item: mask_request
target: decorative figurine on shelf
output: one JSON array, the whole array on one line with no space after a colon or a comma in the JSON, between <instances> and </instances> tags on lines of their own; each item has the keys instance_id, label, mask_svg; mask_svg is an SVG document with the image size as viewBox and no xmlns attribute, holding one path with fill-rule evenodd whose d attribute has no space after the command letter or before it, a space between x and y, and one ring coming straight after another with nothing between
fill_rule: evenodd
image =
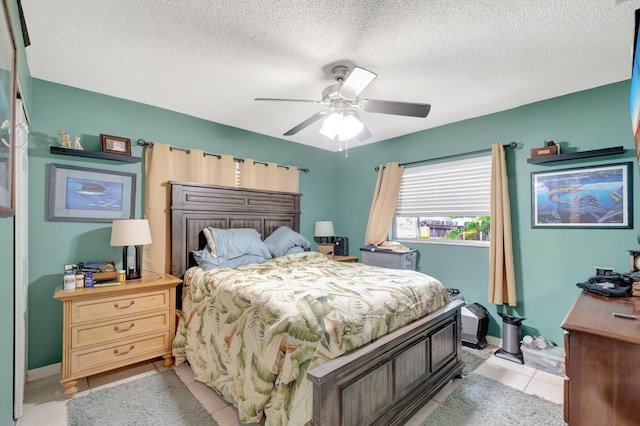
<instances>
[{"instance_id":1,"label":"decorative figurine on shelf","mask_svg":"<svg viewBox=\"0 0 640 426\"><path fill-rule=\"evenodd\" d=\"M58 133L60 137L61 145L64 148L70 148L70 138L69 134L63 131L61 131Z\"/></svg>"},{"instance_id":2,"label":"decorative figurine on shelf","mask_svg":"<svg viewBox=\"0 0 640 426\"><path fill-rule=\"evenodd\" d=\"M74 149L79 150L83 150L83 148L80 142L80 138L81 137L77 136L74 139Z\"/></svg>"}]
</instances>

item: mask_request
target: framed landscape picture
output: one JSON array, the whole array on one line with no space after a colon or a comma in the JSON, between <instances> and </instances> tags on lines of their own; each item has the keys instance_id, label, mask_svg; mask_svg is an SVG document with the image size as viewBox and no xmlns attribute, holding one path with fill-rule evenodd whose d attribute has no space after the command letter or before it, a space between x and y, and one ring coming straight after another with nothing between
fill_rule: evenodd
<instances>
[{"instance_id":1,"label":"framed landscape picture","mask_svg":"<svg viewBox=\"0 0 640 426\"><path fill-rule=\"evenodd\" d=\"M531 173L532 202L532 228L633 228L632 201L632 162Z\"/></svg>"},{"instance_id":2,"label":"framed landscape picture","mask_svg":"<svg viewBox=\"0 0 640 426\"><path fill-rule=\"evenodd\" d=\"M48 209L48 220L53 221L94 222L111 222L116 219L129 219L135 216L136 173L110 171L55 164L50 164L50 173Z\"/></svg>"}]
</instances>

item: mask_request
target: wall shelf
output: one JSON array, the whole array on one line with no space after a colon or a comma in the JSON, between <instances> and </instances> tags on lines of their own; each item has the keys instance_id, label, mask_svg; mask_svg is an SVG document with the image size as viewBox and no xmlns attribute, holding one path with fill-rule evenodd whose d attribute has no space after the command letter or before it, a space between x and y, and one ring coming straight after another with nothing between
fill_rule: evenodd
<instances>
[{"instance_id":1,"label":"wall shelf","mask_svg":"<svg viewBox=\"0 0 640 426\"><path fill-rule=\"evenodd\" d=\"M133 163L137 163L141 161L141 157L135 157L128 155L108 153L109 152L104 152L81 150L60 147L58 146L50 146L50 153L55 154L83 157L103 159L112 160L123 162Z\"/></svg>"},{"instance_id":2,"label":"wall shelf","mask_svg":"<svg viewBox=\"0 0 640 426\"><path fill-rule=\"evenodd\" d=\"M625 151L623 146L614 147L594 150L579 152L561 154L538 157L526 159L528 163L535 164L563 161L586 158L621 154Z\"/></svg>"}]
</instances>

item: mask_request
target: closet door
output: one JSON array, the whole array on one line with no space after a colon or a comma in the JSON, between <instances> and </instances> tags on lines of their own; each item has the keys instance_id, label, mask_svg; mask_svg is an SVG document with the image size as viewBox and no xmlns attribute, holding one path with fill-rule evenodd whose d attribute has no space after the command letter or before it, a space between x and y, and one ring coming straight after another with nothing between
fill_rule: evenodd
<instances>
[{"instance_id":1,"label":"closet door","mask_svg":"<svg viewBox=\"0 0 640 426\"><path fill-rule=\"evenodd\" d=\"M23 413L24 390L26 381L26 338L28 271L28 125L21 100L17 100L16 109L15 133L16 137L15 162L15 219L14 224L15 246L14 250L15 266L15 282L14 296L15 300L14 341L14 419L21 417Z\"/></svg>"}]
</instances>

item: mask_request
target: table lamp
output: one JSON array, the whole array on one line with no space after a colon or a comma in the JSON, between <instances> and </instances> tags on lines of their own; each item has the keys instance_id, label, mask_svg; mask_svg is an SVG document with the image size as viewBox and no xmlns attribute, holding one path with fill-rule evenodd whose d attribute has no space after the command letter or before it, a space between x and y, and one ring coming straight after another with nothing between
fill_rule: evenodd
<instances>
[{"instance_id":1,"label":"table lamp","mask_svg":"<svg viewBox=\"0 0 640 426\"><path fill-rule=\"evenodd\" d=\"M112 226L111 241L110 246L123 246L123 268L126 269L126 280L141 278L141 261L140 246L152 243L148 219L130 219L128 220L114 220ZM135 248L135 255L128 256L128 248L133 245Z\"/></svg>"},{"instance_id":2,"label":"table lamp","mask_svg":"<svg viewBox=\"0 0 640 426\"><path fill-rule=\"evenodd\" d=\"M316 221L315 224L314 237L319 238L318 247L318 252L322 253L329 257L332 257L334 253L334 245L331 240L334 236L334 229L332 221Z\"/></svg>"}]
</instances>

